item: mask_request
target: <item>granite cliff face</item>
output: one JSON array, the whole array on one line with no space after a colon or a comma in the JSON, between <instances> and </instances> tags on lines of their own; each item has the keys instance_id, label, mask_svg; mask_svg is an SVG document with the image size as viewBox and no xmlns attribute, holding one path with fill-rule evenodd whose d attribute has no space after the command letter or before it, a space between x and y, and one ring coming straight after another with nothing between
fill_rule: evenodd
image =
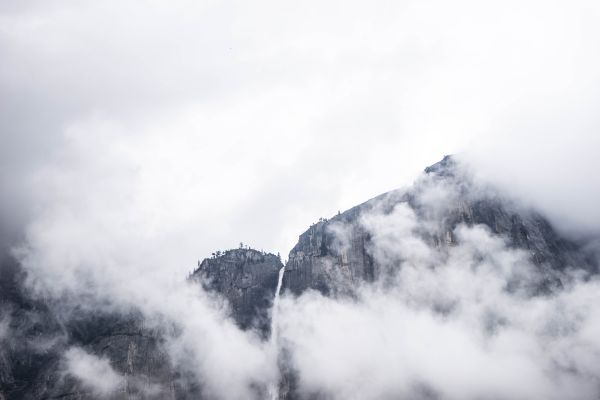
<instances>
[{"instance_id":1,"label":"granite cliff face","mask_svg":"<svg viewBox=\"0 0 600 400\"><path fill-rule=\"evenodd\" d=\"M6 256L1 260L0 289L0 399L205 399L200 382L185 369L173 364L165 348L165 342L178 328L167 323L160 328L148 326L141 312L134 309L123 312L91 312L76 308L65 313L58 303L31 295L25 286L26 273L14 258ZM331 297L350 295L358 285L377 280L397 265L388 265L380 259L374 247L372 217L389 216L402 206L414 214L416 223L412 230L429 245L442 253L457 243L456 228L462 226L481 225L495 236L503 238L509 247L525 251L530 259L546 276L539 289L544 291L561 285L561 272L575 267L595 274L597 266L580 245L561 236L543 216L503 196L495 190L476 182L451 156L427 168L412 187L386 193L326 220L322 219L300 235L298 243L290 252L283 277L282 291L290 295L300 295L311 288ZM269 339L271 309L278 282L278 274L283 265L278 256L242 247L217 253L201 262L190 278L190 283L202 285L208 292L227 300L231 316L242 330L256 330L265 341ZM65 354L74 348L107 361L116 372L124 377L119 390L103 395L82 384L77 378L64 373ZM278 399L302 398L296 389L297 377L287 362L284 348L280 358L281 375Z\"/></svg>"},{"instance_id":2,"label":"granite cliff face","mask_svg":"<svg viewBox=\"0 0 600 400\"><path fill-rule=\"evenodd\" d=\"M414 212L419 221L418 234L430 245L441 248L451 246L456 242L455 229L462 224L469 226L481 225L507 241L510 247L528 251L531 260L548 274L547 285L559 284L559 280L551 278L563 269L580 268L595 272L595 265L578 244L561 236L544 217L533 210L525 208L503 196L494 189L477 184L470 175L451 156L446 156L443 160L425 169L424 174L411 188L389 192L368 201L328 220L324 219L313 225L299 237L299 241L290 253L284 276L283 289L297 295L308 289L315 289L324 294L334 294L352 291L353 287L363 282L373 281L381 272L381 267L373 260L371 233L365 220L371 214L390 215L396 206L405 204Z\"/></svg>"},{"instance_id":3,"label":"granite cliff face","mask_svg":"<svg viewBox=\"0 0 600 400\"><path fill-rule=\"evenodd\" d=\"M266 337L268 336L270 323L269 311L271 307L277 286L279 270L284 266L279 257L275 255L247 248L239 248L216 253L212 258L207 258L200 263L198 269L193 273L192 278L200 281L207 290L219 293L228 300L233 318L242 329L257 328Z\"/></svg>"}]
</instances>

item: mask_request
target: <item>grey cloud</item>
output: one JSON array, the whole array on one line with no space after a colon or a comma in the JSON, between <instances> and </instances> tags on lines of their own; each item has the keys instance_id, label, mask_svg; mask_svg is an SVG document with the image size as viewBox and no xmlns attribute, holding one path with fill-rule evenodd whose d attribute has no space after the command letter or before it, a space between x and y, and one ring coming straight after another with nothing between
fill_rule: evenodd
<instances>
[{"instance_id":1,"label":"grey cloud","mask_svg":"<svg viewBox=\"0 0 600 400\"><path fill-rule=\"evenodd\" d=\"M527 121L523 123L515 123L506 129L503 134L481 139L473 149L465 152L464 157L471 164L481 180L492 184L546 213L556 225L566 233L578 236L599 235L600 217L596 205L600 199L598 179L595 173L600 167L595 151L600 144L600 137L597 133L597 119L591 110L583 115L565 115L565 111L558 111L551 117L544 121Z\"/></svg>"}]
</instances>

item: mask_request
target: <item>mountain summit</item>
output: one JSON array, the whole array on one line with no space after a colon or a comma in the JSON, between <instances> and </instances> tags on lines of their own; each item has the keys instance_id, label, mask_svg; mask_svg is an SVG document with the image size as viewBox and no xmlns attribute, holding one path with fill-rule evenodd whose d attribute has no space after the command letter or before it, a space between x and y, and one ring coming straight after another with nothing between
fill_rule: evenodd
<instances>
[{"instance_id":1,"label":"mountain summit","mask_svg":"<svg viewBox=\"0 0 600 400\"><path fill-rule=\"evenodd\" d=\"M412 187L388 192L329 219L320 221L312 226L300 236L298 243L290 253L284 277L284 288L297 295L310 288L326 294L334 292L347 291L364 281L373 282L382 272L383 266L374 259L372 241L374 216L381 222L394 221L393 212L401 205L414 214L414 232L427 243L441 249L456 244L456 230L460 225L485 227L492 234L505 240L511 248L521 249L527 253L531 261L546 271L549 285L556 272L571 268L595 271L595 265L578 244L560 235L544 217L535 211L524 207L490 187L475 182L468 170L451 156L445 156L441 161L426 168L423 174Z\"/></svg>"}]
</instances>

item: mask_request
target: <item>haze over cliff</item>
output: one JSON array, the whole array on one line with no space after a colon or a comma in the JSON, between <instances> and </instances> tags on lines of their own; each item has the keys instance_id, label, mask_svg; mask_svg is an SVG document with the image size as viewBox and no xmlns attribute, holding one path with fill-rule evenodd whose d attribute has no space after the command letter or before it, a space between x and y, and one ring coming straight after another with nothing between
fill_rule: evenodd
<instances>
[{"instance_id":1,"label":"haze over cliff","mask_svg":"<svg viewBox=\"0 0 600 400\"><path fill-rule=\"evenodd\" d=\"M168 283L150 276L130 276L74 265L72 270L51 270L54 254L34 242L5 255L0 276L2 308L0 395L5 398L126 399L189 399L277 398L282 399L372 399L403 398L475 399L486 398L517 399L587 399L600 395L600 366L598 262L593 241L565 237L543 215L477 178L460 160L449 156L427 168L411 187L389 192L313 225L299 237L286 262L277 310L273 309L282 262L278 256L244 246L215 253L200 263L190 278ZM279 318L270 320L276 310Z\"/></svg>"}]
</instances>

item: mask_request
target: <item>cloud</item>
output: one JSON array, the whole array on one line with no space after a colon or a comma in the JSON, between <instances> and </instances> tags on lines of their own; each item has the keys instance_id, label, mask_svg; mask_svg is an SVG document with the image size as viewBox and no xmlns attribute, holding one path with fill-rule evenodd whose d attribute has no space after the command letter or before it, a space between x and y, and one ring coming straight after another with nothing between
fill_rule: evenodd
<instances>
[{"instance_id":1,"label":"cloud","mask_svg":"<svg viewBox=\"0 0 600 400\"><path fill-rule=\"evenodd\" d=\"M126 379L112 368L108 359L98 357L92 354L87 353L83 349L73 347L65 352L65 356L66 372L76 378L86 387L102 397L106 397L116 391L123 389Z\"/></svg>"},{"instance_id":2,"label":"cloud","mask_svg":"<svg viewBox=\"0 0 600 400\"><path fill-rule=\"evenodd\" d=\"M183 0L165 5L146 5L132 0L74 4L66 0L1 8L0 48L5 56L0 74L2 135L2 217L14 230L26 224L39 209L38 201L59 187L38 188L40 170L59 167L70 173L82 170L74 189L89 190L99 177L88 172L87 163L117 163L124 157L133 172L121 190L135 193L157 230L172 216L186 221L166 239L181 246L176 253L188 260L252 237L258 246L286 251L294 245L297 233L320 216L329 216L384 191L410 182L420 169L443 154L466 150L479 143L505 142L491 158L513 159L514 174L534 193L541 177L531 166L570 182L575 193L588 183L573 178L558 165L572 165L574 174L593 170L593 141L585 141L580 121L587 120L590 133L599 125L592 119L597 97L599 63L595 2L550 3L533 0L492 5L466 0L450 5L440 1L361 4L357 2L310 2L297 6L265 0L251 5L234 1L200 4ZM573 150L568 162L554 163L539 144L545 127L554 127L557 117L564 123L548 135L579 144L586 157ZM77 163L70 159L73 136L91 147ZM547 189L560 198L560 186L549 184ZM269 229L253 229L268 217ZM506 165L494 164L495 171L505 171ZM493 153L483 148L480 158ZM110 190L102 185L95 192Z\"/></svg>"},{"instance_id":3,"label":"cloud","mask_svg":"<svg viewBox=\"0 0 600 400\"><path fill-rule=\"evenodd\" d=\"M160 386L148 381L147 377L139 376L123 375L114 369L109 359L105 357L99 357L79 347L71 347L64 352L63 359L63 374L73 377L81 384L83 388L90 391L100 398L114 398L114 395L119 392L127 392L130 396L132 391L137 395L143 398L158 398L164 394Z\"/></svg>"},{"instance_id":4,"label":"cloud","mask_svg":"<svg viewBox=\"0 0 600 400\"><path fill-rule=\"evenodd\" d=\"M596 205L600 198L597 179L592 172L600 168L593 150L600 145L597 120L594 112L585 108L572 115L566 115L565 111L557 110L553 116L542 120L538 116L522 117L520 121L513 122L500 134L480 140L473 148L466 151L463 156L472 166L481 180L500 188L545 213L557 227L567 234L579 236L599 235L600 217Z\"/></svg>"}]
</instances>

